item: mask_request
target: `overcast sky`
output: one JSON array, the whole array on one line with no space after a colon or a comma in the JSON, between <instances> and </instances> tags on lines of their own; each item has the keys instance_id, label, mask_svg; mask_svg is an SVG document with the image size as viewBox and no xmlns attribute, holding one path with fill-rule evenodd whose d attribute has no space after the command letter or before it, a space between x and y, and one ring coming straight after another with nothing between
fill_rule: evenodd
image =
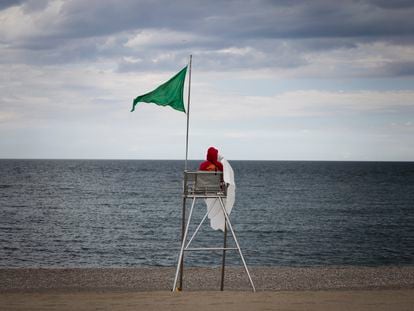
<instances>
[{"instance_id":1,"label":"overcast sky","mask_svg":"<svg viewBox=\"0 0 414 311\"><path fill-rule=\"evenodd\" d=\"M139 104L134 113L130 112L133 98L152 90L187 65L189 54L194 55L191 90L190 159L202 159L208 146L215 146L229 159L266 160L414 160L414 0L307 1L270 0L256 1L187 1L87 0L59 1L37 0L0 0L0 158L184 159L185 153L186 115L170 108L145 103Z\"/></svg>"}]
</instances>

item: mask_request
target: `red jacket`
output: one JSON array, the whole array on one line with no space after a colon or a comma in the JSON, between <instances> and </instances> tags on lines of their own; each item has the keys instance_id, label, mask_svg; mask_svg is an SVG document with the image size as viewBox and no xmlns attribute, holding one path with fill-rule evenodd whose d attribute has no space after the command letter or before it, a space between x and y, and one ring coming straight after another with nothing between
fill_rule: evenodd
<instances>
[{"instance_id":1,"label":"red jacket","mask_svg":"<svg viewBox=\"0 0 414 311\"><path fill-rule=\"evenodd\" d=\"M218 161L218 150L213 147L210 147L207 152L207 160L200 164L199 170L206 171L223 171L223 167L222 163Z\"/></svg>"}]
</instances>

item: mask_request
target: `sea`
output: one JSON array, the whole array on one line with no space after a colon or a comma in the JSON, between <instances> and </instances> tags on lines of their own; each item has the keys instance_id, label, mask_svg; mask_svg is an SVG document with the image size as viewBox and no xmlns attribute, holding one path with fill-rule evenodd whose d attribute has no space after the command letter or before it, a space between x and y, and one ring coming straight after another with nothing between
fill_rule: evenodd
<instances>
[{"instance_id":1,"label":"sea","mask_svg":"<svg viewBox=\"0 0 414 311\"><path fill-rule=\"evenodd\" d=\"M0 268L144 267L175 266L180 248L182 205L183 161L163 160L0 160ZM241 161L230 161L235 173L236 189L236 201L230 217L238 241L248 266L300 267L321 266L391 266L414 265L414 162ZM212 230L207 220L191 244L195 247L222 247L224 239L223 232ZM185 264L192 266L220 266L222 252L186 252ZM195 204L194 221L189 229L192 233L204 215L206 208L202 199ZM227 251L226 264L241 265L240 257L237 251ZM200 161L189 161L189 169L195 170ZM227 237L229 247L235 244L230 232Z\"/></svg>"}]
</instances>

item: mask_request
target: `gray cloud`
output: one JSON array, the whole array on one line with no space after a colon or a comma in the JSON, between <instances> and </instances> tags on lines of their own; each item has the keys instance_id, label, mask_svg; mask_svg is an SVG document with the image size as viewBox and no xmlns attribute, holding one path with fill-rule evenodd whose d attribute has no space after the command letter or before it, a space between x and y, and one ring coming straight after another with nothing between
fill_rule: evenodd
<instances>
[{"instance_id":1,"label":"gray cloud","mask_svg":"<svg viewBox=\"0 0 414 311\"><path fill-rule=\"evenodd\" d=\"M219 67L227 71L242 68L293 68L305 66L310 62L306 58L307 53L321 53L337 49L352 50L362 43L377 42L391 42L410 46L414 44L414 6L408 1L383 1L377 0L337 2L329 1L266 1L254 0L246 2L234 1L181 1L167 2L159 0L92 1L75 0L64 2L57 14L45 16L45 22L37 29L29 30L22 35L0 39L4 44L2 62L20 62L32 64L56 64L106 59L119 63L119 71L169 69L171 64L181 60L191 52L203 58L203 70ZM156 40L132 47L125 45L130 38L144 31L152 31L159 34L173 32L188 34L188 40ZM48 9L47 2L31 0L26 2L6 1L7 5L21 5L25 14L40 14ZM153 61L166 53L170 54L168 58ZM106 40L113 40L115 44L107 45Z\"/></svg>"},{"instance_id":2,"label":"gray cloud","mask_svg":"<svg viewBox=\"0 0 414 311\"><path fill-rule=\"evenodd\" d=\"M409 61L405 62L401 61L397 61L395 62L390 62L385 64L380 68L379 69L379 74L381 75L392 76L414 76L414 61Z\"/></svg>"},{"instance_id":3,"label":"gray cloud","mask_svg":"<svg viewBox=\"0 0 414 311\"><path fill-rule=\"evenodd\" d=\"M382 8L393 9L398 9L413 8L414 6L414 5L413 1L409 0L396 0L392 1L384 0L371 0L370 3L372 3L372 4Z\"/></svg>"},{"instance_id":4,"label":"gray cloud","mask_svg":"<svg viewBox=\"0 0 414 311\"><path fill-rule=\"evenodd\" d=\"M103 5L101 1L73 1L66 3L62 9L62 21L60 25L60 34L77 37L105 35L127 30L153 28L165 28L193 32L197 34L240 39L263 38L312 38L335 37L369 37L373 36L384 37L403 34L412 36L414 29L414 21L411 17L414 12L413 7L405 6L403 10L387 5L380 6L381 2L360 1L350 2L315 1L296 1L288 5L284 1L280 2L255 1L243 2L243 6L239 1L207 2L197 3L193 1L177 1L173 3L166 3L162 1L125 1L121 2L110 0ZM403 2L396 2L396 7L400 8Z\"/></svg>"},{"instance_id":5,"label":"gray cloud","mask_svg":"<svg viewBox=\"0 0 414 311\"><path fill-rule=\"evenodd\" d=\"M13 6L17 6L21 4L25 0L2 0L0 3L0 10L3 10Z\"/></svg>"},{"instance_id":6,"label":"gray cloud","mask_svg":"<svg viewBox=\"0 0 414 311\"><path fill-rule=\"evenodd\" d=\"M23 10L26 12L31 12L40 10L44 9L47 5L49 1L50 0L3 0L1 1L0 2L0 11L11 7L22 6Z\"/></svg>"},{"instance_id":7,"label":"gray cloud","mask_svg":"<svg viewBox=\"0 0 414 311\"><path fill-rule=\"evenodd\" d=\"M203 2L199 3L192 1L177 1L169 3L158 0L136 1L128 0L120 2L115 0L99 1L86 1L76 0L65 2L61 9L58 19L54 25L56 29L50 36L73 38L109 35L123 31L153 28L165 28L193 32L199 35L206 35L229 38L247 39L256 38L307 38L376 36L380 37L405 34L412 36L414 28L414 21L411 17L414 12L414 7L407 6L402 10L396 9L390 5L381 5L383 1L358 1L352 2L310 1L253 1L245 2L235 1ZM404 1L391 2L399 9Z\"/></svg>"}]
</instances>

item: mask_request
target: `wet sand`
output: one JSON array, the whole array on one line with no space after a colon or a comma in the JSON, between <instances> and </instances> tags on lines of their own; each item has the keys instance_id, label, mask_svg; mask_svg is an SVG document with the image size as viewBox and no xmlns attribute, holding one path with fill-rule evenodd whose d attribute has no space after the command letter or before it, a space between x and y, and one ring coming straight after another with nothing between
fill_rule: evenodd
<instances>
[{"instance_id":1,"label":"wet sand","mask_svg":"<svg viewBox=\"0 0 414 311\"><path fill-rule=\"evenodd\" d=\"M374 268L352 267L307 268L263 268L251 267L251 273L258 292L252 293L246 276L241 268L230 268L226 269L225 292L218 291L220 280L220 269L190 268L185 271L184 288L182 292L170 292L174 274L174 268L100 269L0 269L0 310L191 310L307 310L413 310L414 302L414 267L378 267Z\"/></svg>"}]
</instances>

